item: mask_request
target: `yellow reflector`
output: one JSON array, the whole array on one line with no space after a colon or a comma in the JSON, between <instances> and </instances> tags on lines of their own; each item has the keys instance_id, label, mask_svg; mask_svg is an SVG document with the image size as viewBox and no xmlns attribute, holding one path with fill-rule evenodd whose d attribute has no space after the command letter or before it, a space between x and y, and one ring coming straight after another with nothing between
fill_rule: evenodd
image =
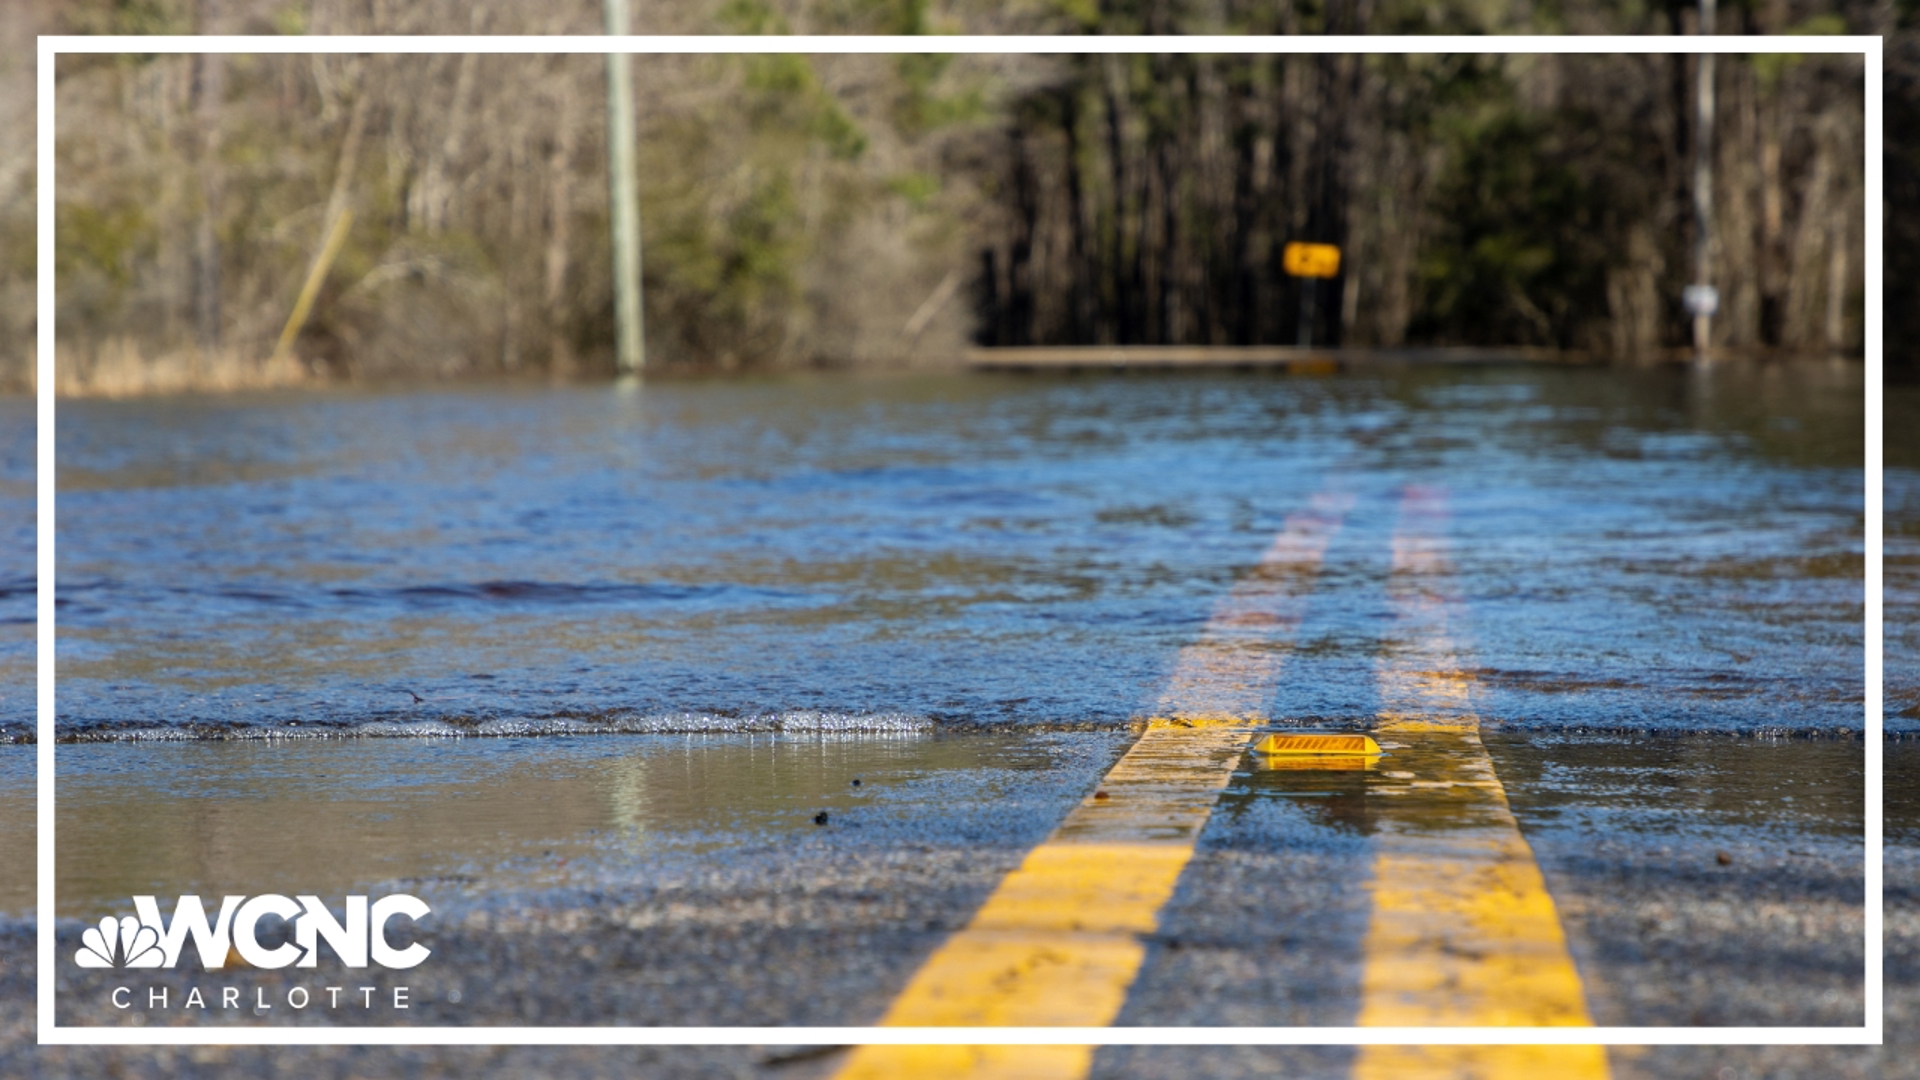
<instances>
[{"instance_id":1,"label":"yellow reflector","mask_svg":"<svg viewBox=\"0 0 1920 1080\"><path fill-rule=\"evenodd\" d=\"M1294 755L1261 755L1254 760L1253 769L1262 772L1293 771L1373 771L1381 759L1377 756L1346 755L1298 754Z\"/></svg>"},{"instance_id":2,"label":"yellow reflector","mask_svg":"<svg viewBox=\"0 0 1920 1080\"><path fill-rule=\"evenodd\" d=\"M1254 752L1271 755L1344 755L1377 756L1383 753L1376 742L1368 736L1359 734L1347 735L1285 735L1273 734L1258 740L1253 747Z\"/></svg>"}]
</instances>

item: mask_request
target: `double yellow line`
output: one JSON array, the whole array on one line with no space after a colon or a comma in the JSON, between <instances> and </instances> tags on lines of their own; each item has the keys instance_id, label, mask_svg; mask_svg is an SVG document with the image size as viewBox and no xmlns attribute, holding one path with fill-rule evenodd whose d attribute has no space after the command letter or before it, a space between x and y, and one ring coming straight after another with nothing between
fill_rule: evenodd
<instances>
[{"instance_id":1,"label":"double yellow line","mask_svg":"<svg viewBox=\"0 0 1920 1080\"><path fill-rule=\"evenodd\" d=\"M1331 492L1291 517L1255 568L1219 602L1198 642L1182 650L1155 719L1102 781L913 976L880 1022L887 1026L1106 1026L1117 1016L1145 957L1146 945L1213 809L1265 716L1326 551L1354 500ZM1375 868L1375 909L1368 936L1360 1023L1393 1025L1590 1023L1554 911L1471 722L1456 704L1469 696L1445 633L1445 570L1436 496L1412 491L1403 500L1390 589L1405 645L1383 668L1384 732L1397 740L1393 811L1384 815ZM838 1077L1084 1077L1092 1066L1092 1046L866 1046L856 1049ZM1376 1048L1362 1051L1356 1077L1558 1075L1580 1080L1606 1074L1599 1048Z\"/></svg>"},{"instance_id":2,"label":"double yellow line","mask_svg":"<svg viewBox=\"0 0 1920 1080\"><path fill-rule=\"evenodd\" d=\"M1372 882L1374 903L1365 945L1359 1026L1592 1026L1580 979L1569 954L1557 912L1481 740L1472 701L1475 677L1460 665L1450 623L1460 610L1446 540L1447 502L1443 492L1413 488L1402 493L1387 590L1396 628L1378 671L1381 711L1376 737L1392 755L1368 797L1379 801ZM1605 1053L1599 1046L1366 1046L1355 1061L1355 1080L1552 1077L1567 1080L1600 1080L1608 1075Z\"/></svg>"},{"instance_id":3,"label":"double yellow line","mask_svg":"<svg viewBox=\"0 0 1920 1080\"><path fill-rule=\"evenodd\" d=\"M1105 1026L1117 1015L1145 955L1144 935L1152 933L1222 789L1231 778L1270 697L1324 554L1352 503L1350 496L1318 497L1306 512L1292 516L1257 565L1217 606L1198 642L1181 650L1157 717L1090 795L1002 882L966 927L949 938L914 975L881 1022L888 1026ZM1091 1067L1092 1047L936 1047L870 1046L857 1049L840 1078L982 1076L1080 1077Z\"/></svg>"}]
</instances>

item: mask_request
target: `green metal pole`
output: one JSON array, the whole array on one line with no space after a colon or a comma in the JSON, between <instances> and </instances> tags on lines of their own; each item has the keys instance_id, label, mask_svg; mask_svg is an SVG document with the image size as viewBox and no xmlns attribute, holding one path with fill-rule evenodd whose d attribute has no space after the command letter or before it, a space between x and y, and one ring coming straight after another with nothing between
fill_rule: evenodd
<instances>
[{"instance_id":1,"label":"green metal pole","mask_svg":"<svg viewBox=\"0 0 1920 1080\"><path fill-rule=\"evenodd\" d=\"M639 375L645 368L644 328L641 295L641 245L636 170L635 125L630 54L616 52L607 54L608 81L609 165L618 372L624 376ZM627 36L630 27L627 0L605 0L606 33L611 36Z\"/></svg>"}]
</instances>

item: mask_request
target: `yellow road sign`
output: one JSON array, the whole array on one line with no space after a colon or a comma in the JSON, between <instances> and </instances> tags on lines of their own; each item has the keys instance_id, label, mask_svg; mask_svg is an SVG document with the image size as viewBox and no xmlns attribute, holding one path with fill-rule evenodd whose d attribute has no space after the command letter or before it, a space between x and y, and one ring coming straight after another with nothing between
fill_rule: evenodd
<instances>
[{"instance_id":1,"label":"yellow road sign","mask_svg":"<svg viewBox=\"0 0 1920 1080\"><path fill-rule=\"evenodd\" d=\"M1283 252L1283 267L1288 274L1299 277L1328 278L1336 276L1339 271L1341 252L1338 246L1327 244L1292 242L1287 244Z\"/></svg>"}]
</instances>

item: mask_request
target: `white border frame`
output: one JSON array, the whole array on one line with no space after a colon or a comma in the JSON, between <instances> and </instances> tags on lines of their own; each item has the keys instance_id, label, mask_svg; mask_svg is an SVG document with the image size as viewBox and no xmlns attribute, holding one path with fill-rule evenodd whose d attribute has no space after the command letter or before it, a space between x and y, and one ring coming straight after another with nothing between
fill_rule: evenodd
<instances>
[{"instance_id":1,"label":"white border frame","mask_svg":"<svg viewBox=\"0 0 1920 1080\"><path fill-rule=\"evenodd\" d=\"M37 42L38 145L37 202L37 649L37 1038L42 1045L767 1045L954 1044L1045 1045L1536 1045L1879 1045L1883 1040L1882 764L1884 747L1882 670L1883 462L1883 78L1882 39L1876 36L1317 37L1151 36L751 37L713 35L644 37L307 36L41 36ZM1227 54L1743 54L1784 53L1860 55L1864 63L1865 436L1865 940L1865 1024L1861 1027L1383 1027L1305 1028L1197 1027L348 1027L199 1026L187 1028L62 1027L55 1024L54 853L55 795L55 335L54 331L55 59L64 54L428 54L604 54L619 51L641 54L1077 54L1185 52Z\"/></svg>"}]
</instances>

